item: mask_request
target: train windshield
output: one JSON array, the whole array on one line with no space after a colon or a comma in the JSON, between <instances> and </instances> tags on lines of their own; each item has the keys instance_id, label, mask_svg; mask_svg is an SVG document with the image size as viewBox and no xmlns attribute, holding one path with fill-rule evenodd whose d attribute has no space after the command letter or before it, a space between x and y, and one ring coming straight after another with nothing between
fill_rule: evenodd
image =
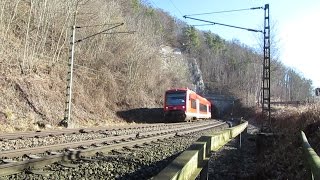
<instances>
[{"instance_id":1,"label":"train windshield","mask_svg":"<svg viewBox=\"0 0 320 180\"><path fill-rule=\"evenodd\" d=\"M166 95L166 105L185 105L186 93L187 92L167 92Z\"/></svg>"}]
</instances>

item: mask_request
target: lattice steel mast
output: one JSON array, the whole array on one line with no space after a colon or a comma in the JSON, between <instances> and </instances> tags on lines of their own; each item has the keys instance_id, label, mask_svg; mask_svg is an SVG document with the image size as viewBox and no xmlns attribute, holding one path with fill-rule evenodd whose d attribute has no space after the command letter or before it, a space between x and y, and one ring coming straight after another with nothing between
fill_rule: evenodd
<instances>
[{"instance_id":1,"label":"lattice steel mast","mask_svg":"<svg viewBox=\"0 0 320 180\"><path fill-rule=\"evenodd\" d=\"M270 25L269 8L269 4L265 4L264 13L264 54L263 69L262 96L262 112L264 116L267 116L269 124L270 126L271 122L271 117L270 98L270 84L271 80L270 71Z\"/></svg>"}]
</instances>

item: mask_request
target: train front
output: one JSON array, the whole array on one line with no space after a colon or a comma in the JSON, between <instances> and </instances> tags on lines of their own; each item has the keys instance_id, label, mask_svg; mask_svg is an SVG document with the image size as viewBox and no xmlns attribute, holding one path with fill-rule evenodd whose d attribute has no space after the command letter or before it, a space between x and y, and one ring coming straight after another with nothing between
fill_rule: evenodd
<instances>
[{"instance_id":1,"label":"train front","mask_svg":"<svg viewBox=\"0 0 320 180\"><path fill-rule=\"evenodd\" d=\"M186 118L186 102L187 90L185 89L174 89L170 90L167 90L165 94L164 111L165 120L169 122L173 122L184 121Z\"/></svg>"}]
</instances>

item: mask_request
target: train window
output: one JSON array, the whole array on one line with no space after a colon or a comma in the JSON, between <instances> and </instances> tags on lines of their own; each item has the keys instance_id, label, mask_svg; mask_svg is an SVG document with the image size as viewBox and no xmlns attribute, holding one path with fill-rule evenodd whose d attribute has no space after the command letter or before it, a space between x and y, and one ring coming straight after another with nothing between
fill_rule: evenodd
<instances>
[{"instance_id":1,"label":"train window","mask_svg":"<svg viewBox=\"0 0 320 180\"><path fill-rule=\"evenodd\" d=\"M185 105L185 103L186 93L184 92L175 92L171 93L167 93L166 96L166 105Z\"/></svg>"},{"instance_id":2,"label":"train window","mask_svg":"<svg viewBox=\"0 0 320 180\"><path fill-rule=\"evenodd\" d=\"M196 100L195 99L191 99L191 107L192 109L196 109Z\"/></svg>"},{"instance_id":3,"label":"train window","mask_svg":"<svg viewBox=\"0 0 320 180\"><path fill-rule=\"evenodd\" d=\"M207 106L203 104L200 104L200 111L205 112L207 112Z\"/></svg>"}]
</instances>

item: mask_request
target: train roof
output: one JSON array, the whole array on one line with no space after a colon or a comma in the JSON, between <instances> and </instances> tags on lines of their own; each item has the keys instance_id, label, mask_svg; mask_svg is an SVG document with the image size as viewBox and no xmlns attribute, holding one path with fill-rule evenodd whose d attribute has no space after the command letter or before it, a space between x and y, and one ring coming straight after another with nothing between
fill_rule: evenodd
<instances>
[{"instance_id":1,"label":"train roof","mask_svg":"<svg viewBox=\"0 0 320 180\"><path fill-rule=\"evenodd\" d=\"M177 91L186 91L191 89L185 88L173 88L171 89L166 90L166 92Z\"/></svg>"},{"instance_id":2,"label":"train roof","mask_svg":"<svg viewBox=\"0 0 320 180\"><path fill-rule=\"evenodd\" d=\"M190 91L194 93L200 98L211 103L209 100L204 97L203 97L192 90L187 88L174 88L166 90L166 92L170 92L181 91Z\"/></svg>"}]
</instances>

